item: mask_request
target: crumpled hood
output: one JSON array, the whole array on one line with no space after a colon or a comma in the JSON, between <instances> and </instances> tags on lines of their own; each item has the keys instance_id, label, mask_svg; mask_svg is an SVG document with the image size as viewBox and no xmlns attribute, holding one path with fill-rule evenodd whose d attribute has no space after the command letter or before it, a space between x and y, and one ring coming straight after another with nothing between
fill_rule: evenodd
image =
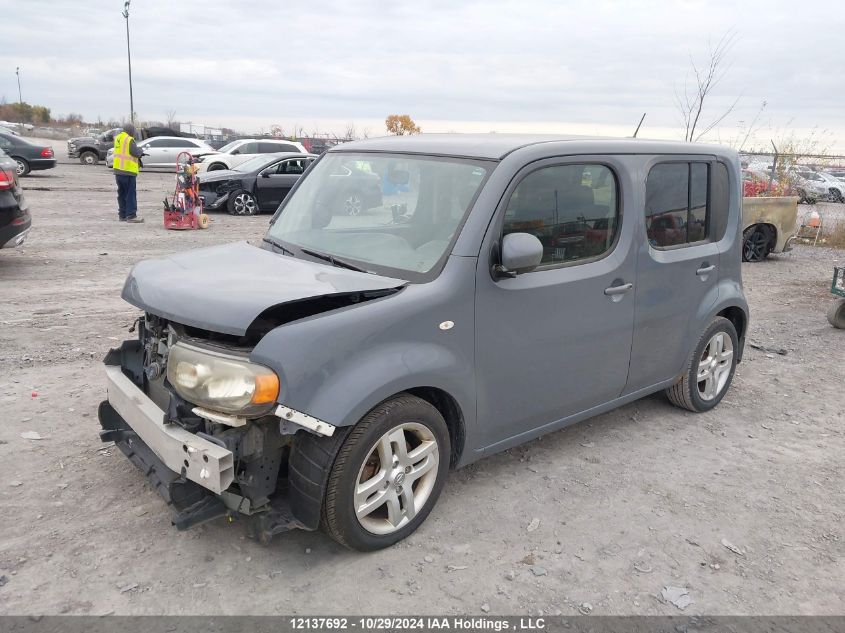
<instances>
[{"instance_id":1,"label":"crumpled hood","mask_svg":"<svg viewBox=\"0 0 845 633\"><path fill-rule=\"evenodd\" d=\"M124 285L121 298L138 308L175 322L216 332L242 336L257 317L268 308L289 302L329 295L391 289L406 285L406 281L307 261L262 249L243 242L188 251L163 258L142 261L133 268Z\"/></svg>"},{"instance_id":2,"label":"crumpled hood","mask_svg":"<svg viewBox=\"0 0 845 633\"><path fill-rule=\"evenodd\" d=\"M248 174L234 170L215 170L213 171L200 172L197 176L198 181L201 183L224 181L233 179L248 178L250 174Z\"/></svg>"}]
</instances>

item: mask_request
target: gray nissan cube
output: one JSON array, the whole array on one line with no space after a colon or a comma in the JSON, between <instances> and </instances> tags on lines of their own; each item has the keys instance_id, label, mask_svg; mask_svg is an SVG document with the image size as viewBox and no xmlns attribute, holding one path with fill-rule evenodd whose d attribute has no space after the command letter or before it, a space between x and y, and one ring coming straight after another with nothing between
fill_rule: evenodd
<instances>
[{"instance_id":1,"label":"gray nissan cube","mask_svg":"<svg viewBox=\"0 0 845 633\"><path fill-rule=\"evenodd\" d=\"M367 140L335 146L312 165L277 210L263 239L195 250L136 264L125 283L122 297L140 310L136 336L107 355L108 398L99 407L102 440L115 442L172 507L172 521L180 530L222 516L245 519L252 535L263 542L288 529L322 529L341 544L361 551L393 545L417 529L434 507L450 470L662 390L676 406L702 413L716 406L726 394L743 350L749 315L741 284L741 174L737 153L718 146L664 142L491 134L487 135L421 135Z\"/></svg>"}]
</instances>

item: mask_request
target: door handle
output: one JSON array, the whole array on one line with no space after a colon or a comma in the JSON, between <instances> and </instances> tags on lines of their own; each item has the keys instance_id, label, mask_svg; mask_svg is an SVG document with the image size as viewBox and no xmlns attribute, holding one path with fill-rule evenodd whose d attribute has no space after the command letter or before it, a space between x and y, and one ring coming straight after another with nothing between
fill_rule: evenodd
<instances>
[{"instance_id":1,"label":"door handle","mask_svg":"<svg viewBox=\"0 0 845 633\"><path fill-rule=\"evenodd\" d=\"M716 267L715 265L710 265L705 267L701 267L696 271L696 275L700 276L709 274L710 273L714 271Z\"/></svg>"},{"instance_id":2,"label":"door handle","mask_svg":"<svg viewBox=\"0 0 845 633\"><path fill-rule=\"evenodd\" d=\"M633 285L632 283L628 283L616 286L612 286L604 290L604 294L608 296L615 296L622 295L626 293L632 289Z\"/></svg>"}]
</instances>

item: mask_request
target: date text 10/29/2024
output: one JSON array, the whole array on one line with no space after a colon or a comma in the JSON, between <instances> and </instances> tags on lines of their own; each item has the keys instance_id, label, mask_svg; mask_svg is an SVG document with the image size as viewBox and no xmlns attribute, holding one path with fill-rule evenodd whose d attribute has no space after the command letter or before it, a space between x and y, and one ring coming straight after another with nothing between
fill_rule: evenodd
<instances>
[{"instance_id":1,"label":"date text 10/29/2024","mask_svg":"<svg viewBox=\"0 0 845 633\"><path fill-rule=\"evenodd\" d=\"M341 617L312 617L291 617L289 623L292 630L326 631L330 630L395 631L440 631L444 630L467 631L542 631L547 628L544 618L521 617L468 616L412 616L396 617L392 616L380 617L375 616Z\"/></svg>"}]
</instances>

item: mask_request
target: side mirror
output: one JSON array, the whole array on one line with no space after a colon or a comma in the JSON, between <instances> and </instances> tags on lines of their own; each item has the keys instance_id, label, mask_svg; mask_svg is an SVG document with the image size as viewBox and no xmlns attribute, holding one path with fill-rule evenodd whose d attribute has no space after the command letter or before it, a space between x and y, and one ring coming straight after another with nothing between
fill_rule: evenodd
<instances>
[{"instance_id":1,"label":"side mirror","mask_svg":"<svg viewBox=\"0 0 845 633\"><path fill-rule=\"evenodd\" d=\"M237 155L240 154L240 150L238 149L234 149L236 150L232 150L231 154L233 155Z\"/></svg>"},{"instance_id":2,"label":"side mirror","mask_svg":"<svg viewBox=\"0 0 845 633\"><path fill-rule=\"evenodd\" d=\"M531 234L519 232L506 235L502 240L501 255L501 265L496 267L497 274L501 276L515 277L519 273L529 272L541 264L543 253L543 245L537 237Z\"/></svg>"},{"instance_id":3,"label":"side mirror","mask_svg":"<svg viewBox=\"0 0 845 633\"><path fill-rule=\"evenodd\" d=\"M271 174L271 170L264 170L260 174L262 178L269 178L269 177Z\"/></svg>"}]
</instances>

